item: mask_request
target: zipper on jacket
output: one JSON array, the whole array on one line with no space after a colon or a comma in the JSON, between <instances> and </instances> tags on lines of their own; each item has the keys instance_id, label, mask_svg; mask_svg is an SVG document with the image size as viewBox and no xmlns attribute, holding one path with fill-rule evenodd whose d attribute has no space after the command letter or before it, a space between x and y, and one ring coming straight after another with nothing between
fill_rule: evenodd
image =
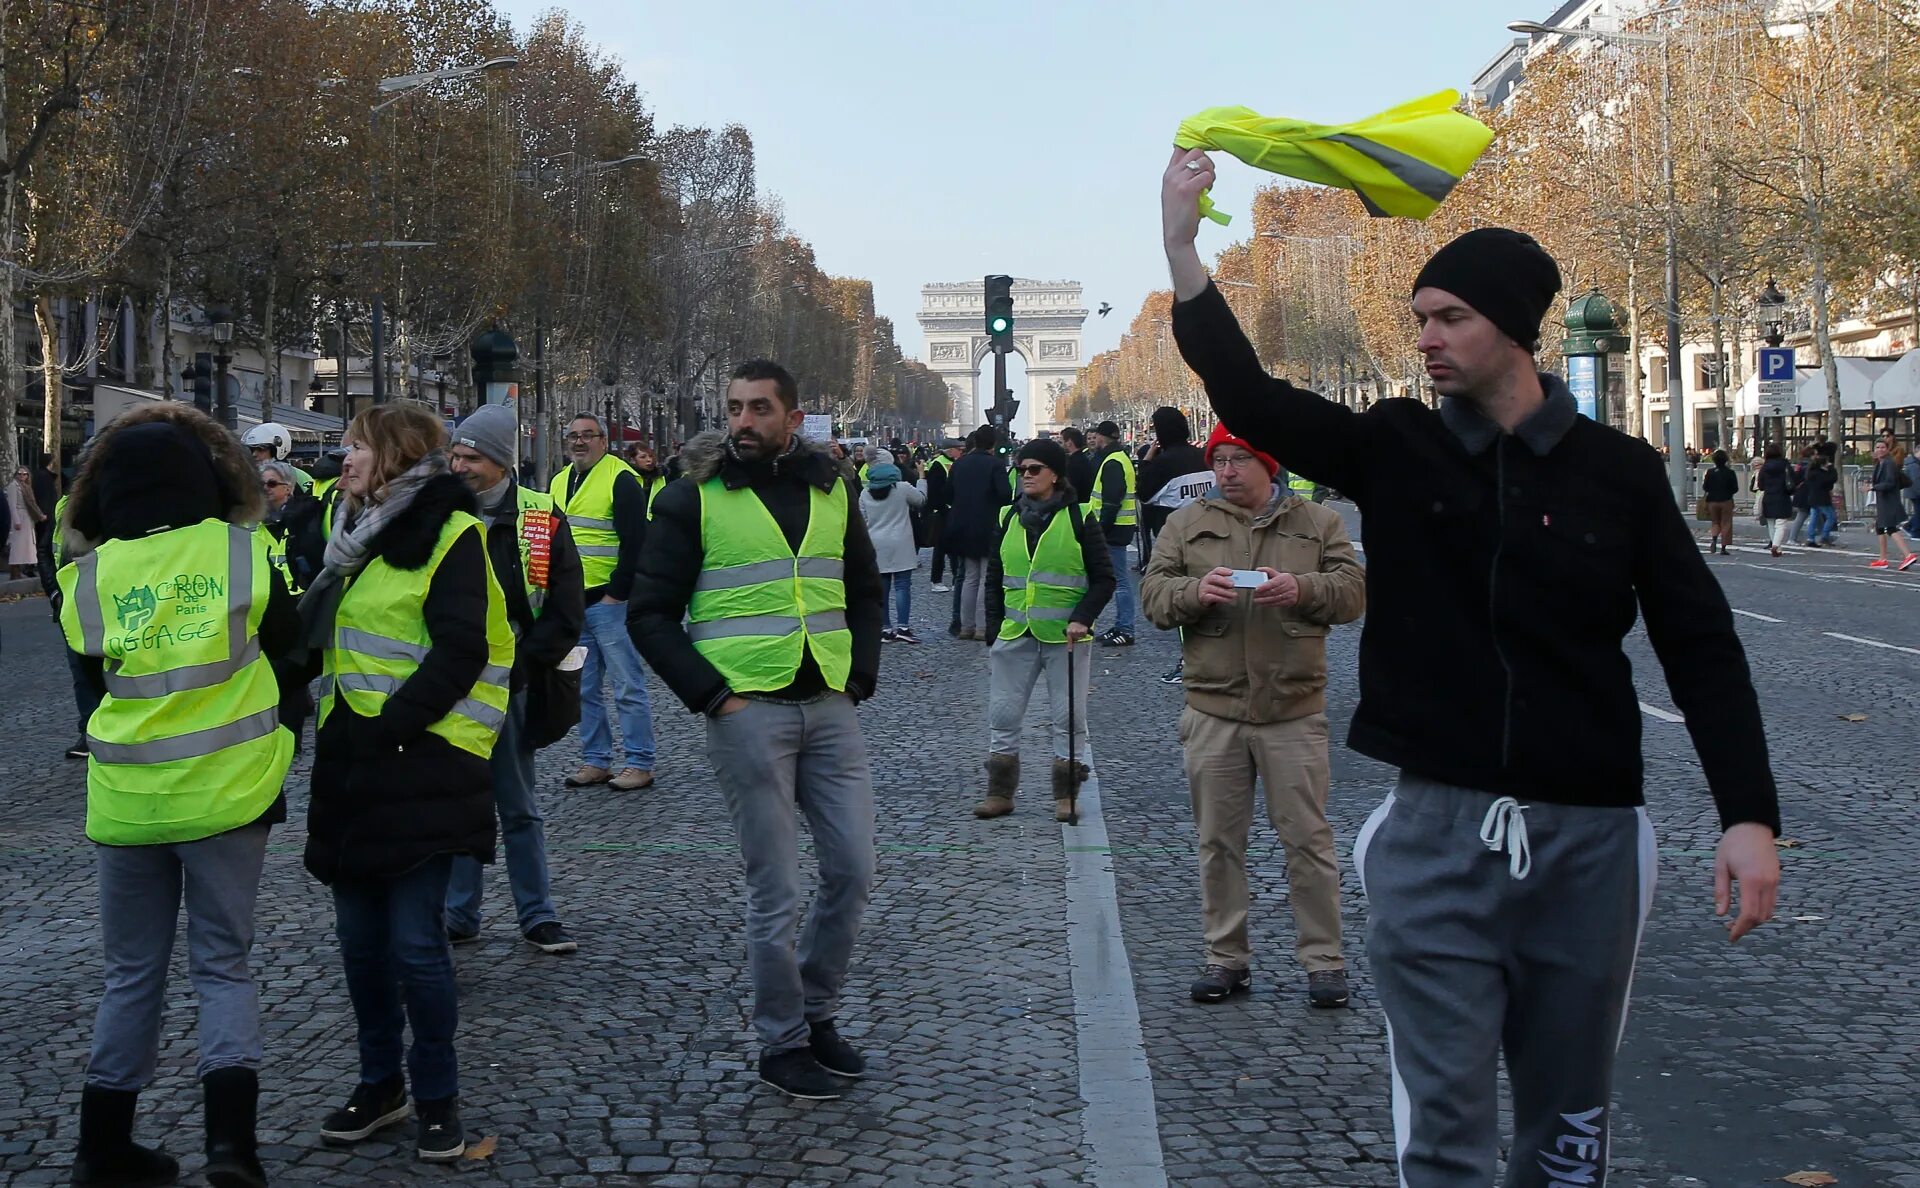
<instances>
[{"instance_id":1,"label":"zipper on jacket","mask_svg":"<svg viewBox=\"0 0 1920 1188\"><path fill-rule=\"evenodd\" d=\"M1498 636L1497 583L1500 560L1503 552L1506 520L1505 501L1507 490L1504 473L1504 443L1507 435L1503 433L1495 440L1496 458L1496 506L1498 523L1495 547L1490 567L1489 586L1490 635L1505 676L1503 702L1502 746L1501 751L1503 770L1510 766L1513 717L1513 671Z\"/></svg>"}]
</instances>

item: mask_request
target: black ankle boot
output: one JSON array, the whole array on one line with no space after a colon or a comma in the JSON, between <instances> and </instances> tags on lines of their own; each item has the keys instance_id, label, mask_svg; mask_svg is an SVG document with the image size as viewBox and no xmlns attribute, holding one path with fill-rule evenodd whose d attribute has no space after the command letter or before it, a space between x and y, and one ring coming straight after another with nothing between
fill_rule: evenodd
<instances>
[{"instance_id":1,"label":"black ankle boot","mask_svg":"<svg viewBox=\"0 0 1920 1188\"><path fill-rule=\"evenodd\" d=\"M136 1144L131 1137L138 1092L89 1086L83 1089L78 1150L69 1182L77 1188L163 1188L178 1181L178 1163L163 1152Z\"/></svg>"},{"instance_id":2,"label":"black ankle boot","mask_svg":"<svg viewBox=\"0 0 1920 1188\"><path fill-rule=\"evenodd\" d=\"M258 1091L257 1073L251 1069L234 1067L212 1071L203 1078L207 1162L205 1174L208 1183L215 1188L265 1188L268 1182L256 1152L256 1122Z\"/></svg>"}]
</instances>

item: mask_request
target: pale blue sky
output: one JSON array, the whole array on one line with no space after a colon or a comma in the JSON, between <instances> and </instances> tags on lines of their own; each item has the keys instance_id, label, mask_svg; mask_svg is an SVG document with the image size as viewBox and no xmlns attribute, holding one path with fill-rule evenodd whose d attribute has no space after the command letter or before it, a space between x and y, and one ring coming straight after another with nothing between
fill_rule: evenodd
<instances>
[{"instance_id":1,"label":"pale blue sky","mask_svg":"<svg viewBox=\"0 0 1920 1188\"><path fill-rule=\"evenodd\" d=\"M897 0L817 4L750 0L571 0L562 6L624 64L662 126L744 124L755 138L760 189L783 199L789 225L812 244L826 272L872 278L878 311L893 319L904 351L924 357L916 316L920 285L1003 272L1032 278L1081 280L1090 310L1110 301L1114 314L1086 324L1087 355L1114 345L1146 292L1167 283L1158 240L1157 187L1179 119L1207 106L1237 104L1275 115L1343 122L1445 87L1465 89L1474 73L1506 44L1508 19L1545 19L1552 0L1327 0L1322 3L1205 1L1177 4L1073 0L1034 3ZM1245 232L1251 192L1266 176L1229 161L1214 195L1235 226L1202 229L1202 247L1209 255ZM496 0L522 32L549 0Z\"/></svg>"}]
</instances>

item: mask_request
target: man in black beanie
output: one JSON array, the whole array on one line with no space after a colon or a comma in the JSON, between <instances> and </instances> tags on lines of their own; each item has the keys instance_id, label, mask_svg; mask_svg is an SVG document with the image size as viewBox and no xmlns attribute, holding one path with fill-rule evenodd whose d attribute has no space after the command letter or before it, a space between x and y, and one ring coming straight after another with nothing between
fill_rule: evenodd
<instances>
[{"instance_id":1,"label":"man in black beanie","mask_svg":"<svg viewBox=\"0 0 1920 1188\"><path fill-rule=\"evenodd\" d=\"M1733 940L1771 918L1779 876L1777 796L1757 699L1727 602L1675 507L1659 457L1648 445L1579 416L1561 378L1538 370L1532 355L1561 278L1552 258L1528 235L1490 227L1443 246L1419 273L1410 298L1438 411L1415 399L1385 399L1361 414L1268 376L1196 252L1197 200L1215 175L1204 151L1176 150L1162 180L1163 239L1173 277L1175 338L1224 425L1287 468L1353 498L1364 518L1368 599L1350 747L1400 769L1397 786L1360 830L1353 856L1368 902L1367 944L1390 1039L1400 1182L1412 1188L1487 1188L1500 1155L1495 1072L1503 1046L1515 1097L1508 1188L1605 1180L1612 1074L1639 937L1652 901L1657 852L1643 794L1639 702L1622 642L1639 613L1697 750L1724 829L1715 860L1716 910L1725 916L1740 885Z\"/></svg>"}]
</instances>

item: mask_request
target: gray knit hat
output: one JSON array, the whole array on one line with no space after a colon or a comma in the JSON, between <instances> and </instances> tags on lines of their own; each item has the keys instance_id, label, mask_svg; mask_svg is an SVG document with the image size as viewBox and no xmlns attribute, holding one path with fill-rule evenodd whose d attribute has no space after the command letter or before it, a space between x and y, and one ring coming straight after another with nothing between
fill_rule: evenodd
<instances>
[{"instance_id":1,"label":"gray knit hat","mask_svg":"<svg viewBox=\"0 0 1920 1188\"><path fill-rule=\"evenodd\" d=\"M516 413L509 405L484 405L467 416L452 432L452 444L474 449L511 472L518 463L518 427Z\"/></svg>"}]
</instances>

